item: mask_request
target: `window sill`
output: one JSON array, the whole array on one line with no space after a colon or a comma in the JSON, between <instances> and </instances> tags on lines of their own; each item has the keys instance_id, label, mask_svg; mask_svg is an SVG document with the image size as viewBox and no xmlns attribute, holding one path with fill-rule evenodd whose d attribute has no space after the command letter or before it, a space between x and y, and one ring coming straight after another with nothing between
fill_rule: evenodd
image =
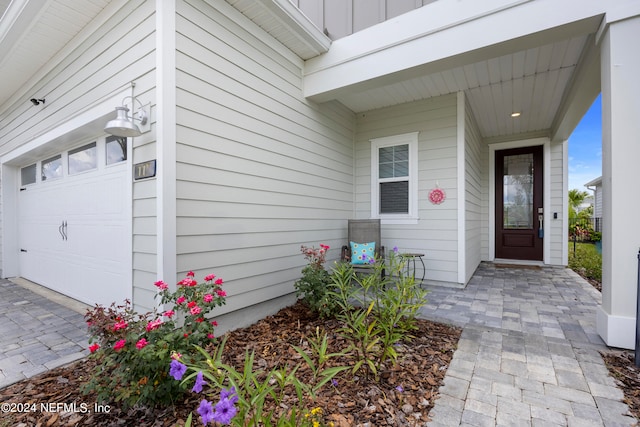
<instances>
[{"instance_id":1,"label":"window sill","mask_svg":"<svg viewBox=\"0 0 640 427\"><path fill-rule=\"evenodd\" d=\"M379 216L380 221L381 219L381 224L386 225L413 225L418 224L419 218L417 217L406 217L408 216L400 217L391 217Z\"/></svg>"}]
</instances>

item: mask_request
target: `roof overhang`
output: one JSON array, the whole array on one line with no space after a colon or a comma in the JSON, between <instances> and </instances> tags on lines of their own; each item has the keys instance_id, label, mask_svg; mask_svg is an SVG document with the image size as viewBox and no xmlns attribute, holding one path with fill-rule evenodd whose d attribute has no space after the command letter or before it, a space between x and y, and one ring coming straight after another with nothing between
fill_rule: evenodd
<instances>
[{"instance_id":1,"label":"roof overhang","mask_svg":"<svg viewBox=\"0 0 640 427\"><path fill-rule=\"evenodd\" d=\"M466 93L485 138L509 138L515 136L544 135L555 140L567 138L600 92L599 50L594 41L594 36L603 21L609 5L626 1L614 0L605 4L600 0L566 0L560 3L554 0L440 0L333 42L328 52L305 62L304 93L309 99L319 102L337 100L356 112L462 91ZM515 111L522 111L522 116L514 121L509 115Z\"/></svg>"}]
</instances>

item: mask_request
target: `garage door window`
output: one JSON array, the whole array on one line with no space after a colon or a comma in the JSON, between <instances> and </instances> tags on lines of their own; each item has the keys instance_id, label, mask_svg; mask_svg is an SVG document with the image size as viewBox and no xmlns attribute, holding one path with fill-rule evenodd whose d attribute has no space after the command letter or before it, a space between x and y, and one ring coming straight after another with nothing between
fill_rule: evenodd
<instances>
[{"instance_id":1,"label":"garage door window","mask_svg":"<svg viewBox=\"0 0 640 427\"><path fill-rule=\"evenodd\" d=\"M23 186L31 184L34 184L36 181L36 165L35 163L29 166L28 166L21 169L21 185Z\"/></svg>"},{"instance_id":2,"label":"garage door window","mask_svg":"<svg viewBox=\"0 0 640 427\"><path fill-rule=\"evenodd\" d=\"M62 177L62 162L61 155L58 155L42 161L41 172L41 177L42 181L54 179Z\"/></svg>"},{"instance_id":3,"label":"garage door window","mask_svg":"<svg viewBox=\"0 0 640 427\"><path fill-rule=\"evenodd\" d=\"M96 142L68 151L68 160L69 174L74 174L87 171L92 170L97 168L97 153Z\"/></svg>"},{"instance_id":4,"label":"garage door window","mask_svg":"<svg viewBox=\"0 0 640 427\"><path fill-rule=\"evenodd\" d=\"M122 162L127 160L127 138L123 137L110 136L106 140L106 165Z\"/></svg>"}]
</instances>

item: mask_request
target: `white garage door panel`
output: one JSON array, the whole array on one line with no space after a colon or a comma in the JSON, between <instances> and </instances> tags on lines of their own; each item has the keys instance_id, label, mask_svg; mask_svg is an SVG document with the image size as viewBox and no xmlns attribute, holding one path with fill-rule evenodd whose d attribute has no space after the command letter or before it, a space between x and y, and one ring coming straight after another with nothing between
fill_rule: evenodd
<instances>
[{"instance_id":1,"label":"white garage door panel","mask_svg":"<svg viewBox=\"0 0 640 427\"><path fill-rule=\"evenodd\" d=\"M23 277L92 305L96 303L108 305L131 297L131 287L128 270L130 254L128 250L130 246L129 222L130 214L126 208L127 190L126 163L101 170L78 175L67 176L63 178L30 186L19 194L19 229L20 249L20 272Z\"/></svg>"}]
</instances>

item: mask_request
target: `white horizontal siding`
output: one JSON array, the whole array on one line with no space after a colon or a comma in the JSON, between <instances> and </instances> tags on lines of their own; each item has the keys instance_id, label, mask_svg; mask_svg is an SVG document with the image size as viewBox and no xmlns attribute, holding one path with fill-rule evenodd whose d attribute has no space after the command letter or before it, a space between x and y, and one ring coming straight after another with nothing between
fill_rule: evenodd
<instances>
[{"instance_id":1,"label":"white horizontal siding","mask_svg":"<svg viewBox=\"0 0 640 427\"><path fill-rule=\"evenodd\" d=\"M74 123L77 117L102 100L124 90L134 81L136 94L145 103L154 104L155 32L154 3L141 0L133 0L124 3L121 9L113 10L113 15L105 20L103 25L94 27L90 32L80 31L78 38L68 45L77 47L59 52L46 66L49 70L42 79L28 87L17 88L22 100L14 105L1 107L5 113L0 118L0 156L28 143L38 136L54 130L63 123ZM136 308L145 312L153 306L153 296L141 291L153 285L155 274L155 247L149 241L155 234L155 219L149 206L155 195L155 184L137 183L133 185L134 215L142 215L133 219L134 246L133 265L132 279L135 283L133 293ZM135 163L143 153L144 160L155 158L155 144L153 133L135 139L131 162ZM39 155L55 154L69 147L56 142L55 146L41 148ZM46 103L37 109L26 100L34 96L46 98ZM70 147L83 141L65 141Z\"/></svg>"},{"instance_id":2,"label":"white horizontal siding","mask_svg":"<svg viewBox=\"0 0 640 427\"><path fill-rule=\"evenodd\" d=\"M465 188L465 231L466 235L465 256L465 283L470 279L482 258L482 214L483 194L482 187L483 183L482 152L483 147L478 127L469 104L465 97Z\"/></svg>"},{"instance_id":3,"label":"white horizontal siding","mask_svg":"<svg viewBox=\"0 0 640 427\"><path fill-rule=\"evenodd\" d=\"M387 248L398 247L400 251L425 253L426 279L449 282L457 282L458 233L457 214L457 198L456 95L440 97L367 112L359 114L356 141L356 193L355 206L357 218L369 218L370 214L371 180L370 139L419 131L418 168L418 179L419 219L417 225L382 225L382 242ZM433 205L428 200L428 193L437 185L446 192L447 199L441 205Z\"/></svg>"},{"instance_id":4,"label":"white horizontal siding","mask_svg":"<svg viewBox=\"0 0 640 427\"><path fill-rule=\"evenodd\" d=\"M194 270L199 276L209 273L217 274L227 282L228 302L223 311L232 311L291 293L305 261L300 252L300 245L328 244L333 247L329 257L336 258L346 232L346 219L352 215L353 176L352 145L355 120L352 113L338 104L317 105L307 102L302 95L302 61L283 50L281 45L226 4L209 5L196 0L179 2L177 22L177 263L178 271Z\"/></svg>"},{"instance_id":5,"label":"white horizontal siding","mask_svg":"<svg viewBox=\"0 0 640 427\"><path fill-rule=\"evenodd\" d=\"M550 192L550 206L545 212L544 217L546 221L550 221L551 236L546 237L550 239L550 264L559 265L563 265L563 254L567 249L564 245L564 236L568 229L567 225L562 220L564 194L563 171L564 160L563 157L563 142L555 143L550 143L550 180L549 187L545 190ZM557 219L553 219L554 212L557 212Z\"/></svg>"}]
</instances>

